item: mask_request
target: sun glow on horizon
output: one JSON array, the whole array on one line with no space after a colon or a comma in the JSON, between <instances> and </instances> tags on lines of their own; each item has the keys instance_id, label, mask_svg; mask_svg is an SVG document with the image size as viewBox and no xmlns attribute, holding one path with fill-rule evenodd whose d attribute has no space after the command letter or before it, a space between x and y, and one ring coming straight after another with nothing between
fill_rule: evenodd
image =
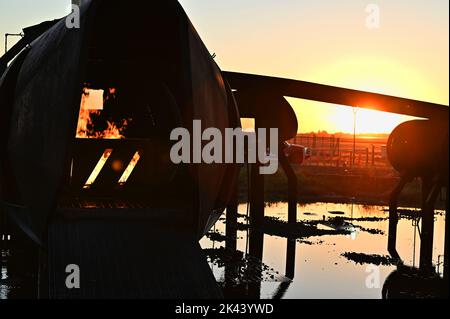
<instances>
[{"instance_id":1,"label":"sun glow on horizon","mask_svg":"<svg viewBox=\"0 0 450 319\"><path fill-rule=\"evenodd\" d=\"M440 0L406 2L382 0L376 3L381 7L380 28L368 29L365 23L367 15L365 10L367 3L356 0L342 2L309 0L303 1L245 1L231 0L226 2L212 1L199 2L194 0L180 0L190 16L211 52L216 53L216 61L223 70L301 80L447 105L449 104L448 75L448 32L448 1ZM348 107L288 98L298 116L299 132L316 132L320 130L331 132L353 132L353 110ZM357 116L357 133L390 133L395 126L412 117L374 111L359 110Z\"/></svg>"},{"instance_id":2,"label":"sun glow on horizon","mask_svg":"<svg viewBox=\"0 0 450 319\"><path fill-rule=\"evenodd\" d=\"M293 98L287 98L288 102L292 105L297 116L299 125L298 132L303 133L315 132L323 129L329 133L353 133L354 121L354 111L356 111L356 134L389 134L397 126L401 123L416 118L414 117L378 111L374 110L325 103Z\"/></svg>"},{"instance_id":3,"label":"sun glow on horizon","mask_svg":"<svg viewBox=\"0 0 450 319\"><path fill-rule=\"evenodd\" d=\"M439 92L430 80L416 69L396 61L369 56L360 58L354 57L338 61L331 65L325 65L310 76L315 82L371 92L432 102L448 101L448 92ZM292 105L297 115L299 124L299 132L307 132L325 130L331 133L341 132L346 133L352 133L354 124L354 108L346 106L324 103L293 98L287 98L288 102ZM389 133L402 122L413 119L415 117L367 109L363 106L369 106L370 102L362 102L356 113L356 131L361 134L376 133Z\"/></svg>"}]
</instances>

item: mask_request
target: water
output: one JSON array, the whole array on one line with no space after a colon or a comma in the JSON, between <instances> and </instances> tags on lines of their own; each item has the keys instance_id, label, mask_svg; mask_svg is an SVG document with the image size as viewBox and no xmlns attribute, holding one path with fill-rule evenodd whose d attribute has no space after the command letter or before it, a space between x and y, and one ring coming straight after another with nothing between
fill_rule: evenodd
<instances>
[{"instance_id":1,"label":"water","mask_svg":"<svg viewBox=\"0 0 450 319\"><path fill-rule=\"evenodd\" d=\"M297 218L299 222L312 221L318 229L332 230L329 225L317 222L338 216L354 219L349 221L352 225L348 225L349 234L337 234L299 238L289 242L287 238L265 234L261 234L259 242L262 246L262 260L250 254L253 239L249 235L249 231L243 227L237 233L236 249L242 255L224 260L212 258L211 253L225 246L225 239L220 237L216 240L212 240L207 237L201 239L200 244L209 257L209 263L218 283L223 287L226 278L234 278L233 282L224 288L225 297L242 298L248 297L269 299L274 298L304 299L313 298L372 298L379 299L385 279L398 267L394 265L380 265L375 267L371 264L358 263L343 256L344 253L360 253L384 256L389 255L387 248L388 218L387 207L345 204L323 203L314 203L305 205L298 205ZM405 265L417 267L419 260L420 238L417 228L413 224L414 220L403 215L398 224L397 250ZM2 263L0 269L0 299L30 296L33 289L22 284L20 278L11 277L7 270L7 263ZM436 211L435 217L433 259L435 265L441 262L444 249L445 216L443 211ZM266 206L265 215L287 221L288 203L279 203ZM225 214L216 224L213 231L225 236ZM239 205L239 222L245 226L247 205ZM441 264L437 271L442 275L443 268ZM329 212L343 212L342 216ZM244 263L240 262L242 256L246 256ZM372 220L357 220L362 218L372 218ZM377 277L371 277L375 270ZM241 275L236 275L236 271L241 271ZM367 286L368 279L375 279L369 282Z\"/></svg>"},{"instance_id":2,"label":"water","mask_svg":"<svg viewBox=\"0 0 450 319\"><path fill-rule=\"evenodd\" d=\"M395 265L383 265L375 266L366 263L360 264L346 258L342 254L351 252L385 256L389 254L387 250L388 216L387 207L328 203L315 203L298 206L297 221L318 221L338 216L356 219L369 217L378 219L366 221L356 220L350 221L350 234L315 236L296 240L290 249L295 251L294 272L292 281L286 277L286 267L288 251L288 239L264 234L262 262L274 276L263 276L253 295L248 295L248 288L234 290L232 297L251 297L270 298L279 297L292 299L303 298L381 298L381 291L387 276L397 268ZM398 222L397 250L405 265L417 267L419 262L420 236L411 218L402 217ZM444 212L436 211L435 221L433 263L437 264L443 259L445 222ZM267 205L264 215L286 221L288 208L287 203ZM223 285L227 265L218 263L210 259L209 262L217 281ZM237 249L245 254L248 249L248 230L239 230L237 236ZM217 249L225 246L225 242L215 241L205 237L200 242L203 249ZM215 232L225 234L225 221L223 217L215 226ZM246 215L246 205L239 205L239 213ZM246 224L246 218L240 215L238 222ZM342 211L344 215L331 214L334 211ZM319 224L318 228L329 229L326 225ZM442 264L438 269L442 276Z\"/></svg>"}]
</instances>

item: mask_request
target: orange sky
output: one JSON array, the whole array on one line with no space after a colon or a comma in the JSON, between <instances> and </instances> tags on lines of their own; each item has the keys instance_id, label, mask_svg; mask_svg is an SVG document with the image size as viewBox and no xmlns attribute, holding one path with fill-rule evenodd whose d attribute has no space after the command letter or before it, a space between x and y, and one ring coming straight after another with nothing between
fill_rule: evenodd
<instances>
[{"instance_id":1,"label":"orange sky","mask_svg":"<svg viewBox=\"0 0 450 319\"><path fill-rule=\"evenodd\" d=\"M422 100L448 105L449 97L449 0L381 0L373 1L351 0L342 1L325 0L179 0L212 54L216 52L216 60L221 68L225 70L277 76L376 92ZM70 0L15 0L11 1L0 1L0 34L20 32L22 28L45 20L57 18L67 14ZM299 118L301 132L324 130L331 132L344 131L353 132L353 111L347 107L336 107L317 102L289 99ZM395 115L384 115L374 111L358 110L357 115L357 132L389 132L399 123L408 118ZM367 12L365 7L371 2L380 5L380 27L372 30L366 27Z\"/></svg>"},{"instance_id":2,"label":"orange sky","mask_svg":"<svg viewBox=\"0 0 450 319\"><path fill-rule=\"evenodd\" d=\"M413 1L395 0L377 0L380 10L380 24L378 29L366 28L366 11L367 1L351 0L343 2L327 0L282 1L268 0L227 1L211 0L180 0L209 49L217 55L216 60L222 69L297 79L405 97L449 105L449 83L448 0ZM289 98L289 102L293 105L299 119L301 132L323 130L353 132L353 112L351 108ZM389 132L407 117L360 109L357 112L357 133L372 133Z\"/></svg>"}]
</instances>

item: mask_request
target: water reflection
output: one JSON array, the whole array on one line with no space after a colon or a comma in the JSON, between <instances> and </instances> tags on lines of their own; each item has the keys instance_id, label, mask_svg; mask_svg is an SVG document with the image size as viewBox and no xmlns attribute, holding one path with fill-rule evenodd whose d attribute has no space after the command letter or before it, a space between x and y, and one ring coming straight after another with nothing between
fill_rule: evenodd
<instances>
[{"instance_id":1,"label":"water reflection","mask_svg":"<svg viewBox=\"0 0 450 319\"><path fill-rule=\"evenodd\" d=\"M399 215L397 249L403 261L402 267L390 258L387 249L388 219L388 207L378 206L326 203L315 203L304 205L299 205L297 219L306 225L332 232L316 233L309 231L295 238L279 235L268 235L266 230L246 229L246 205L240 205L235 240L212 240L206 237L200 241L204 249L219 248L240 252L243 258L251 257L260 261L259 266L251 268L253 272L260 272L255 281L245 277L245 272L241 275L239 280L235 281L239 269L228 267L227 263L220 263L210 258L210 263L217 281L224 289L225 297L246 298L382 298L383 285L388 278L395 278L406 269L416 267L419 254L418 247L420 242L416 218L411 218L411 212ZM438 267L443 261L445 220L443 211L437 211L435 218L433 256L437 276L442 277L442 267ZM288 203L268 204L265 211L265 217L272 217L282 221L287 221ZM367 285L372 269L371 264L375 264L378 278L374 285ZM226 219L222 218L216 225L216 232L224 236ZM392 280L387 283L398 282L392 287L399 286L399 281ZM358 256L352 259L345 256Z\"/></svg>"},{"instance_id":2,"label":"water reflection","mask_svg":"<svg viewBox=\"0 0 450 319\"><path fill-rule=\"evenodd\" d=\"M418 271L420 251L419 209L400 209L398 227L397 250L404 263L399 264L388 256L388 207L329 203L315 203L298 206L297 220L301 223L294 229L288 228L281 221L287 222L288 208L287 202L266 205L265 216L272 218L272 228L248 228L247 205L240 205L236 211L237 223L226 223L225 216L216 224L212 235L203 238L200 242L208 258L212 270L226 298L290 298L358 298L425 297L435 294L442 284L445 224L444 211L436 211L432 257L434 272L424 276ZM21 251L16 249L14 254L2 259L0 283L0 298L35 298L35 291L33 273L35 266L32 261L36 259L29 255L30 249Z\"/></svg>"},{"instance_id":3,"label":"water reflection","mask_svg":"<svg viewBox=\"0 0 450 319\"><path fill-rule=\"evenodd\" d=\"M390 273L384 282L383 286L382 295L383 299L429 298L437 298L445 296L445 282L436 271L423 273L420 269L413 267L401 265L398 265L396 270Z\"/></svg>"}]
</instances>

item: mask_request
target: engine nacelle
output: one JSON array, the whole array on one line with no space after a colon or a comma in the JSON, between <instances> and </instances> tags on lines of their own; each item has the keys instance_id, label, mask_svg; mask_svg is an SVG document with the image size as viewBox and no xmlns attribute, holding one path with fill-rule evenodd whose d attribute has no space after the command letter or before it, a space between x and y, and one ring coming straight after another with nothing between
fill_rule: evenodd
<instances>
[{"instance_id":1,"label":"engine nacelle","mask_svg":"<svg viewBox=\"0 0 450 319\"><path fill-rule=\"evenodd\" d=\"M438 122L427 120L414 120L405 122L396 127L388 139L387 148L388 159L394 168L401 173L405 173L415 177L433 174L438 174L444 177L448 176L448 167L449 153L448 149L449 131L448 121L442 122Z\"/></svg>"}]
</instances>

